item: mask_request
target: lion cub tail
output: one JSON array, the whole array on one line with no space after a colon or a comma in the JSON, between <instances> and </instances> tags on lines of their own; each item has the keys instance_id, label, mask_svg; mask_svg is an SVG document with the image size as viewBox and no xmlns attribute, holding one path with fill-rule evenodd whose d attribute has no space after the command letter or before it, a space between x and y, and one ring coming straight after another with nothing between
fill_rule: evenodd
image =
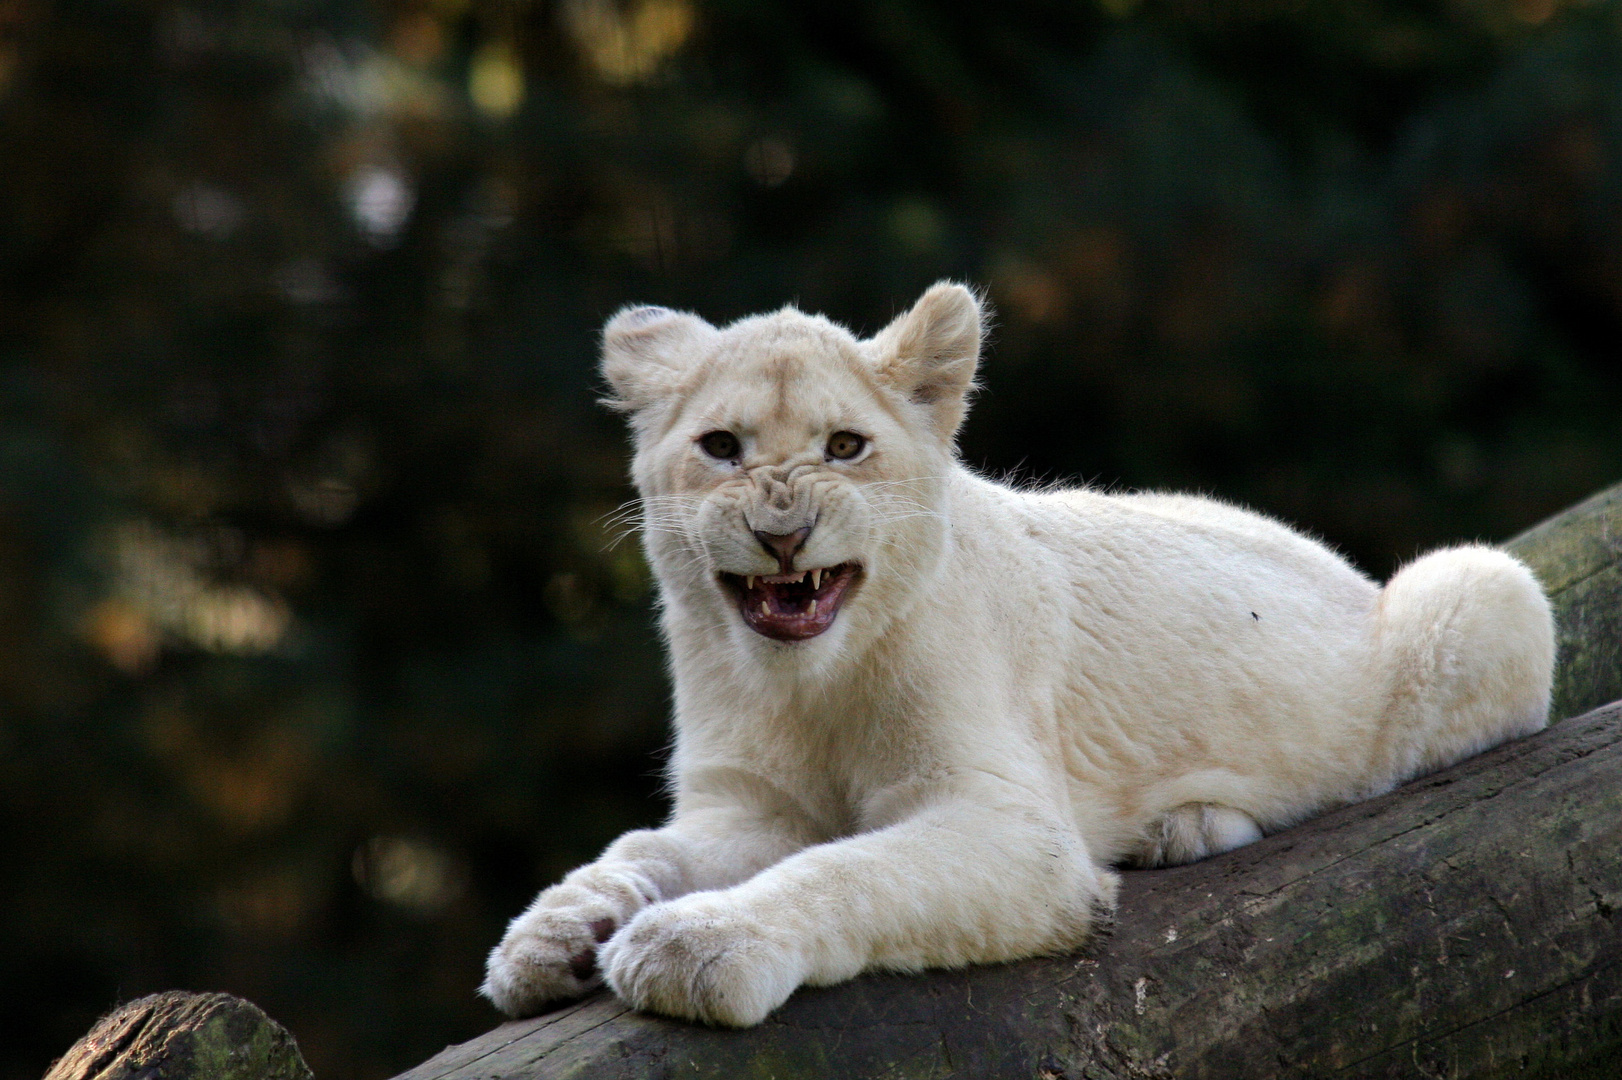
<instances>
[{"instance_id":1,"label":"lion cub tail","mask_svg":"<svg viewBox=\"0 0 1622 1080\"><path fill-rule=\"evenodd\" d=\"M1377 605L1376 662L1389 690L1386 707L1377 733L1372 772L1376 790L1443 767L1501 742L1541 730L1547 722L1555 652L1554 623L1548 599L1530 570L1518 560L1492 547L1472 545L1433 552L1402 568L1383 588Z\"/></svg>"}]
</instances>

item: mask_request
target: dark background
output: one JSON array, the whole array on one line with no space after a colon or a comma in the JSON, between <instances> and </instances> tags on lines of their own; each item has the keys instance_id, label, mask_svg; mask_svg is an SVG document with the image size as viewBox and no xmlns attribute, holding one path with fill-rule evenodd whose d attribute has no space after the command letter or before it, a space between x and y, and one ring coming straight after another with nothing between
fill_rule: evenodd
<instances>
[{"instance_id":1,"label":"dark background","mask_svg":"<svg viewBox=\"0 0 1622 1080\"><path fill-rule=\"evenodd\" d=\"M665 302L724 320L793 300L871 333L940 276L985 284L999 315L963 453L990 473L1211 491L1310 527L1378 576L1424 547L1459 538L1501 539L1622 475L1622 8L1599 0L1013 0L990 4L744 2L740 0L0 0L0 1080L32 1079L113 1003L162 988L225 989L252 998L293 1029L321 1080L387 1077L498 1019L475 994L484 954L533 892L628 827L656 821L666 690L641 557L607 517L629 497L620 425L593 404L595 328L622 302Z\"/></svg>"}]
</instances>

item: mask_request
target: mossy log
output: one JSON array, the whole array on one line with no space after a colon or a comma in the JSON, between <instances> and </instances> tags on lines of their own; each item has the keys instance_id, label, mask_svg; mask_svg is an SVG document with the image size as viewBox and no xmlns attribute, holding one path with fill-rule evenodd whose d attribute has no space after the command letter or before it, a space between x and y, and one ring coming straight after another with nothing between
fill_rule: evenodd
<instances>
[{"instance_id":1,"label":"mossy log","mask_svg":"<svg viewBox=\"0 0 1622 1080\"><path fill-rule=\"evenodd\" d=\"M311 1080L312 1075L289 1032L254 1005L230 994L169 991L128 1002L107 1015L47 1071L45 1080Z\"/></svg>"},{"instance_id":2,"label":"mossy log","mask_svg":"<svg viewBox=\"0 0 1622 1080\"><path fill-rule=\"evenodd\" d=\"M1622 703L1593 708L1622 697L1622 491L1609 489L1507 545L1541 574L1562 624L1556 718L1595 710L1369 801L1200 864L1125 875L1115 926L1079 955L916 976L867 976L833 989L804 989L757 1029L724 1032L637 1014L605 994L537 1018L510 1023L437 1056L397 1080L768 1078L938 1078L1043 1080L1274 1077L1416 1077L1592 1080L1622 1075Z\"/></svg>"},{"instance_id":3,"label":"mossy log","mask_svg":"<svg viewBox=\"0 0 1622 1080\"><path fill-rule=\"evenodd\" d=\"M1567 717L1622 698L1622 488L1622 483L1603 491L1514 538L1503 546L1534 569L1555 607L1560 655L1554 692L1553 717Z\"/></svg>"}]
</instances>

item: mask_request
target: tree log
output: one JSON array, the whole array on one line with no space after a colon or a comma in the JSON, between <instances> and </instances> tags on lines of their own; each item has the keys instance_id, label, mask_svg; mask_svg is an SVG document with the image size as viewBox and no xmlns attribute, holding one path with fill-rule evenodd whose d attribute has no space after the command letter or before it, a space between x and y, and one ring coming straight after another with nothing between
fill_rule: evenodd
<instances>
[{"instance_id":1,"label":"tree log","mask_svg":"<svg viewBox=\"0 0 1622 1080\"><path fill-rule=\"evenodd\" d=\"M1504 548L1532 566L1552 601L1556 614L1559 650L1552 717L1568 717L1622 698L1622 487L1621 483L1599 493L1509 541Z\"/></svg>"},{"instance_id":2,"label":"tree log","mask_svg":"<svg viewBox=\"0 0 1622 1080\"><path fill-rule=\"evenodd\" d=\"M1236 851L1188 866L1125 874L1115 925L1079 955L915 976L870 975L831 989L803 989L760 1027L745 1031L713 1030L635 1013L605 994L534 1019L511 1023L442 1053L397 1080L688 1078L1020 1078L1024 1080L1277 1077L1597 1078L1622 1076L1622 703L1593 709L1622 695L1622 488L1618 486L1535 528L1507 545L1540 574L1556 607L1562 641L1555 716L1586 715Z\"/></svg>"},{"instance_id":3,"label":"tree log","mask_svg":"<svg viewBox=\"0 0 1622 1080\"><path fill-rule=\"evenodd\" d=\"M229 994L170 991L130 1001L107 1015L48 1070L45 1080L311 1080L312 1075L289 1032L252 1004Z\"/></svg>"}]
</instances>

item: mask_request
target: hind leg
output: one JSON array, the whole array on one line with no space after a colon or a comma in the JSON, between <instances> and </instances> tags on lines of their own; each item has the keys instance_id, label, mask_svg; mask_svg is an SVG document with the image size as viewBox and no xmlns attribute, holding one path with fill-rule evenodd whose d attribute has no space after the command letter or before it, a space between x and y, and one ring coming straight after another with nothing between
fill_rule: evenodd
<instances>
[{"instance_id":1,"label":"hind leg","mask_svg":"<svg viewBox=\"0 0 1622 1080\"><path fill-rule=\"evenodd\" d=\"M1489 547L1469 546L1434 552L1401 569L1381 591L1377 616L1377 656L1390 691L1370 764L1370 789L1377 791L1468 757L1500 742L1540 730L1547 721L1555 649L1553 620L1547 599L1529 569L1509 555Z\"/></svg>"}]
</instances>

